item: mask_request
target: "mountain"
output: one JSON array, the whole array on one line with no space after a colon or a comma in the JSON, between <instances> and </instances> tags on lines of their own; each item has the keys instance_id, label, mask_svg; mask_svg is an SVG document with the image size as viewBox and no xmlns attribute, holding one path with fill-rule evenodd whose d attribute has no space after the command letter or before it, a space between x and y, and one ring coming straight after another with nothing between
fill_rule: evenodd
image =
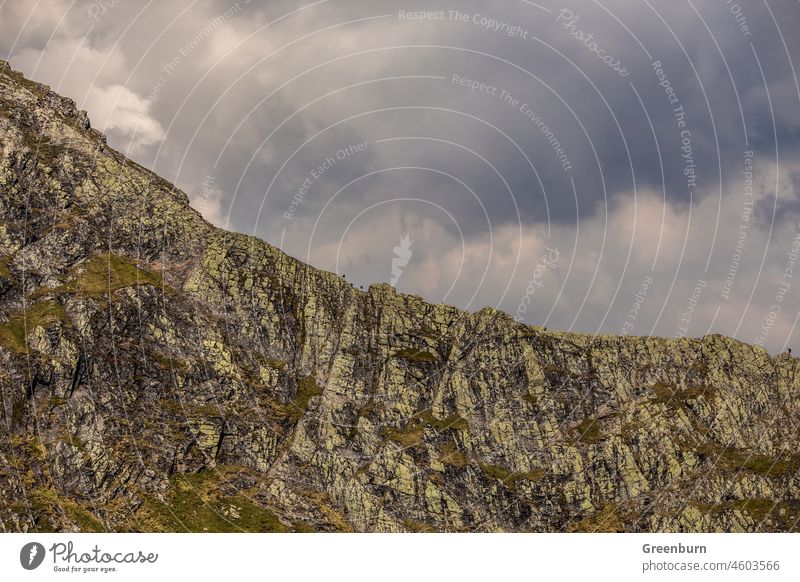
<instances>
[{"instance_id":1,"label":"mountain","mask_svg":"<svg viewBox=\"0 0 800 582\"><path fill-rule=\"evenodd\" d=\"M384 283L360 292L337 275L310 267L258 239L214 228L190 207L186 194L109 147L74 103L27 79L2 62L0 66L0 355L0 529L12 531L796 531L800 517L799 449L800 391L797 360L717 335L696 339L633 338L560 333L525 325L492 308L471 313L399 293Z\"/></svg>"}]
</instances>

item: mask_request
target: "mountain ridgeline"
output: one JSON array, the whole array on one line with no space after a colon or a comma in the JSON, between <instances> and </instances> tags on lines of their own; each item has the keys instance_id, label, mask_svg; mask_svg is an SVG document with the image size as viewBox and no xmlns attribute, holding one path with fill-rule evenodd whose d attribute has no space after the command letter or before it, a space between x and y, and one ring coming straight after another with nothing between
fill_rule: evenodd
<instances>
[{"instance_id":1,"label":"mountain ridgeline","mask_svg":"<svg viewBox=\"0 0 800 582\"><path fill-rule=\"evenodd\" d=\"M29 80L0 61L0 395L0 530L9 532L58 531L412 531L792 531L800 519L800 389L797 360L720 336L676 340L558 333L519 323L493 308L471 313L399 293L385 283L359 291L336 275L309 267L259 239L214 228L190 207L186 194L109 147L74 103Z\"/></svg>"}]
</instances>

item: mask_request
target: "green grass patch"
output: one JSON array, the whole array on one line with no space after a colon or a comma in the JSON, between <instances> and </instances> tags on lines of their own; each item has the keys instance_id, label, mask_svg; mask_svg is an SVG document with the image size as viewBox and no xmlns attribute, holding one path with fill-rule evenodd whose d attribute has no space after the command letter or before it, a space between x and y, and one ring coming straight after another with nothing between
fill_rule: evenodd
<instances>
[{"instance_id":1,"label":"green grass patch","mask_svg":"<svg viewBox=\"0 0 800 582\"><path fill-rule=\"evenodd\" d=\"M757 498L746 499L734 502L734 506L757 522L760 522L768 518L773 511L777 511L778 505L773 499Z\"/></svg>"},{"instance_id":2,"label":"green grass patch","mask_svg":"<svg viewBox=\"0 0 800 582\"><path fill-rule=\"evenodd\" d=\"M416 422L412 422L401 428L387 427L383 429L383 436L387 439L400 444L406 447L418 446L422 442L424 435L424 426Z\"/></svg>"},{"instance_id":3,"label":"green grass patch","mask_svg":"<svg viewBox=\"0 0 800 582\"><path fill-rule=\"evenodd\" d=\"M353 439L358 433L358 426L360 418L368 418L374 412L382 408L381 405L377 404L372 397L366 403L357 413L347 439Z\"/></svg>"},{"instance_id":4,"label":"green grass patch","mask_svg":"<svg viewBox=\"0 0 800 582\"><path fill-rule=\"evenodd\" d=\"M452 430L465 430L469 427L467 421L458 415L451 415L444 419L439 419L435 417L430 409L416 414L410 418L406 425L401 428L386 427L383 431L383 437L408 447L415 446L421 444L426 426L432 428L441 433Z\"/></svg>"},{"instance_id":5,"label":"green grass patch","mask_svg":"<svg viewBox=\"0 0 800 582\"><path fill-rule=\"evenodd\" d=\"M601 430L599 420L595 418L586 418L573 429L577 441L589 444L596 444L600 442L605 438Z\"/></svg>"},{"instance_id":6,"label":"green grass patch","mask_svg":"<svg viewBox=\"0 0 800 582\"><path fill-rule=\"evenodd\" d=\"M624 532L625 530L620 516L614 504L609 504L596 513L570 525L566 530L570 532L599 533Z\"/></svg>"},{"instance_id":7,"label":"green grass patch","mask_svg":"<svg viewBox=\"0 0 800 582\"><path fill-rule=\"evenodd\" d=\"M287 362L260 352L253 352L252 355L253 359L259 364L273 370L284 370L287 366Z\"/></svg>"},{"instance_id":8,"label":"green grass patch","mask_svg":"<svg viewBox=\"0 0 800 582\"><path fill-rule=\"evenodd\" d=\"M710 461L723 469L737 471L745 471L764 476L791 476L800 472L800 455L769 456L725 447L716 443L709 443L699 445L693 449L695 453L708 457Z\"/></svg>"},{"instance_id":9,"label":"green grass patch","mask_svg":"<svg viewBox=\"0 0 800 582\"><path fill-rule=\"evenodd\" d=\"M23 399L15 400L12 405L12 426L17 426L21 424L24 419L27 407L27 399Z\"/></svg>"},{"instance_id":10,"label":"green grass patch","mask_svg":"<svg viewBox=\"0 0 800 582\"><path fill-rule=\"evenodd\" d=\"M446 465L457 468L466 468L469 464L469 459L465 453L458 446L455 442L450 440L445 442L438 448L441 456L441 462Z\"/></svg>"},{"instance_id":11,"label":"green grass patch","mask_svg":"<svg viewBox=\"0 0 800 582\"><path fill-rule=\"evenodd\" d=\"M433 527L423 522L411 519L403 519L403 526L406 531L410 533L423 533L428 532L428 533L436 531Z\"/></svg>"},{"instance_id":12,"label":"green grass patch","mask_svg":"<svg viewBox=\"0 0 800 582\"><path fill-rule=\"evenodd\" d=\"M437 355L429 351L419 350L412 348L403 348L396 353L396 355L413 363L432 363L438 361Z\"/></svg>"},{"instance_id":13,"label":"green grass patch","mask_svg":"<svg viewBox=\"0 0 800 582\"><path fill-rule=\"evenodd\" d=\"M154 361L158 363L160 367L166 370L170 370L175 369L181 371L186 371L190 368L189 363L182 359L172 356L165 355L155 351L150 354Z\"/></svg>"},{"instance_id":14,"label":"green grass patch","mask_svg":"<svg viewBox=\"0 0 800 582\"><path fill-rule=\"evenodd\" d=\"M11 256L6 256L4 257L0 257L0 278L11 279L11 274L8 266L12 258Z\"/></svg>"},{"instance_id":15,"label":"green grass patch","mask_svg":"<svg viewBox=\"0 0 800 582\"><path fill-rule=\"evenodd\" d=\"M305 413L312 398L322 394L323 390L317 383L314 374L307 376L300 376L297 380L297 393L291 402L286 408L286 412L293 423L298 422Z\"/></svg>"},{"instance_id":16,"label":"green grass patch","mask_svg":"<svg viewBox=\"0 0 800 582\"><path fill-rule=\"evenodd\" d=\"M323 390L317 383L314 374L307 376L299 376L297 379L297 390L295 396L287 402L282 402L271 396L267 396L264 401L276 420L281 420L288 419L292 424L296 424L302 418L306 411L312 398L322 394Z\"/></svg>"},{"instance_id":17,"label":"green grass patch","mask_svg":"<svg viewBox=\"0 0 800 582\"><path fill-rule=\"evenodd\" d=\"M164 287L163 279L157 273L139 268L132 259L113 254L102 254L92 258L81 265L81 272L58 290L84 293L91 296L99 296L132 286L149 284L160 288Z\"/></svg>"},{"instance_id":18,"label":"green grass patch","mask_svg":"<svg viewBox=\"0 0 800 582\"><path fill-rule=\"evenodd\" d=\"M23 132L23 142L26 147L32 150L40 162L49 167L54 166L58 158L69 151L65 145L56 143L46 135L40 133L28 132Z\"/></svg>"},{"instance_id":19,"label":"green grass patch","mask_svg":"<svg viewBox=\"0 0 800 582\"><path fill-rule=\"evenodd\" d=\"M767 528L772 528L778 531L790 531L796 528L797 522L800 517L800 503L793 501L776 500L765 498L752 498L729 501L712 502L704 501L692 501L689 505L697 509L703 514L716 516L731 511L738 511L748 516L757 524L763 523Z\"/></svg>"},{"instance_id":20,"label":"green grass patch","mask_svg":"<svg viewBox=\"0 0 800 582\"><path fill-rule=\"evenodd\" d=\"M265 356L261 358L265 364L271 368L275 370L282 370L287 366L286 362L271 357Z\"/></svg>"},{"instance_id":21,"label":"green grass patch","mask_svg":"<svg viewBox=\"0 0 800 582\"><path fill-rule=\"evenodd\" d=\"M34 304L25 311L13 312L6 323L0 323L0 345L20 354L27 353L27 335L40 326L46 327L56 322L69 323L69 319L60 303L53 300L46 300Z\"/></svg>"},{"instance_id":22,"label":"green grass patch","mask_svg":"<svg viewBox=\"0 0 800 582\"><path fill-rule=\"evenodd\" d=\"M457 414L451 415L443 419L439 419L434 416L431 410L426 410L426 411L418 415L418 418L427 425L432 427L441 432L448 430L468 430L468 422Z\"/></svg>"},{"instance_id":23,"label":"green grass patch","mask_svg":"<svg viewBox=\"0 0 800 582\"><path fill-rule=\"evenodd\" d=\"M197 473L174 475L170 480L170 490L163 502L152 496L145 496L145 503L136 515L137 520L146 526L144 531L161 532L246 532L250 533L287 532L291 530L279 520L272 511L257 504L244 493L229 496L222 493L221 486L226 480L237 478L238 468L219 467Z\"/></svg>"},{"instance_id":24,"label":"green grass patch","mask_svg":"<svg viewBox=\"0 0 800 582\"><path fill-rule=\"evenodd\" d=\"M536 469L526 472L514 472L502 466L490 464L482 464L481 462L480 467L484 474L490 477L498 480L506 487L511 490L516 490L520 481L524 480L533 483L537 482L544 476L545 472L543 469Z\"/></svg>"},{"instance_id":25,"label":"green grass patch","mask_svg":"<svg viewBox=\"0 0 800 582\"><path fill-rule=\"evenodd\" d=\"M105 532L106 530L103 525L93 514L90 509L75 501L58 494L55 490L48 488L39 488L29 491L27 499L36 522L36 531L44 533L61 530L57 525L63 520L62 511L68 520L78 526L79 530L83 532Z\"/></svg>"},{"instance_id":26,"label":"green grass patch","mask_svg":"<svg viewBox=\"0 0 800 582\"><path fill-rule=\"evenodd\" d=\"M705 386L690 386L685 389L678 389L677 386L659 382L654 385L652 389L655 394L655 398L650 399L652 403L662 403L675 408L684 407L687 402L699 398L711 399L715 395L716 389Z\"/></svg>"},{"instance_id":27,"label":"green grass patch","mask_svg":"<svg viewBox=\"0 0 800 582\"><path fill-rule=\"evenodd\" d=\"M72 447L79 452L84 453L86 452L86 446L84 442L76 435L69 434L66 430L62 430L59 435L59 440L64 443Z\"/></svg>"},{"instance_id":28,"label":"green grass patch","mask_svg":"<svg viewBox=\"0 0 800 582\"><path fill-rule=\"evenodd\" d=\"M306 490L299 492L311 501L322 514L327 522L337 531L347 533L353 532L352 526L347 519L339 510L335 508L330 496L324 491Z\"/></svg>"}]
</instances>

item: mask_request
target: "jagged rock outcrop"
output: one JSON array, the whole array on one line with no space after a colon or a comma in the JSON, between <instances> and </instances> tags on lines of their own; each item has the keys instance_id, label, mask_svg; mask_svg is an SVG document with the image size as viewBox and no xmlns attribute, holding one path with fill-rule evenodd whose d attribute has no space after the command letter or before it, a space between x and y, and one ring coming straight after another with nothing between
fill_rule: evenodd
<instances>
[{"instance_id":1,"label":"jagged rock outcrop","mask_svg":"<svg viewBox=\"0 0 800 582\"><path fill-rule=\"evenodd\" d=\"M72 103L2 65L0 69L0 388L3 421L0 427L0 529L8 531L782 531L797 529L800 518L799 450L800 389L797 360L719 336L674 340L555 333L520 324L492 308L470 313L399 294L386 284L359 292L336 275L311 268L256 238L220 231L204 221L182 192L110 148Z\"/></svg>"}]
</instances>

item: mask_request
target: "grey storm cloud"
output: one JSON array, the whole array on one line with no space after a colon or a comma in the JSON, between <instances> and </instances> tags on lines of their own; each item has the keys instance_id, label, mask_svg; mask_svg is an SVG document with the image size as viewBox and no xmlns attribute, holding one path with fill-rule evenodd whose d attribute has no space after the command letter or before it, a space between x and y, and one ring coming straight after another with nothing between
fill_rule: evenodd
<instances>
[{"instance_id":1,"label":"grey storm cloud","mask_svg":"<svg viewBox=\"0 0 800 582\"><path fill-rule=\"evenodd\" d=\"M771 317L780 285L789 281L800 205L797 187L800 90L795 74L800 48L800 6L790 1L749 2L720 0L531 2L526 0L440 2L270 1L71 2L51 1L0 4L0 47L14 67L74 98L117 147L182 187L205 217L222 226L254 234L319 267L343 273L356 284L391 280L394 250L406 236L412 241L398 288L472 309L495 305L528 322L589 332L674 335L723 332L777 351L792 344L800 301L800 289L781 298L779 317Z\"/></svg>"}]
</instances>

